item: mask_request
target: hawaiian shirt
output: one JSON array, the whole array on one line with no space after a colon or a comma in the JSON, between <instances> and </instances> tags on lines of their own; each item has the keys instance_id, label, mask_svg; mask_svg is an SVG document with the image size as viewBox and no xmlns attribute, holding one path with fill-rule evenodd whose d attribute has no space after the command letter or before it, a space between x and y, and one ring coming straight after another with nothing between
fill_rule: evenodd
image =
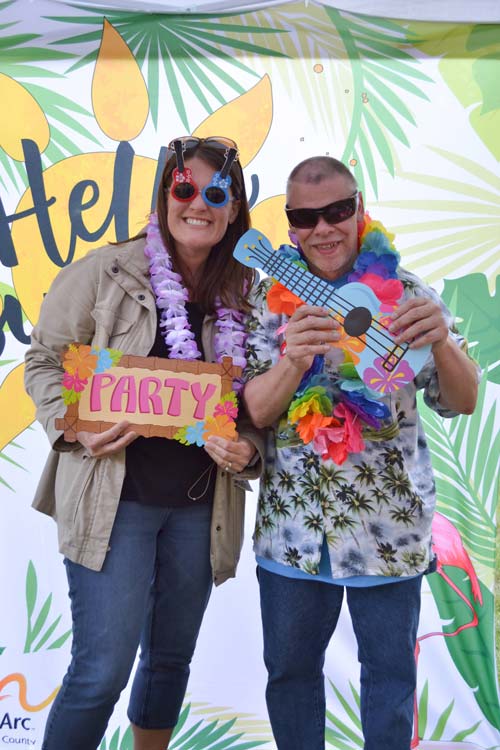
<instances>
[{"instance_id":1,"label":"hawaiian shirt","mask_svg":"<svg viewBox=\"0 0 500 750\"><path fill-rule=\"evenodd\" d=\"M349 455L340 466L314 452L312 445L303 443L284 414L267 432L265 472L261 478L253 548L257 555L314 575L318 573L323 539L327 541L333 579L354 576L411 576L426 570L432 557L431 544L431 527L435 504L435 485L426 438L417 410L417 391L422 388L424 402L441 416L452 417L456 414L440 406L438 378L433 358L431 354L414 380L403 388L383 397L392 414L383 424L375 439L365 440L365 451ZM279 361L283 335L279 329L287 323L289 317L269 312L265 298L273 280L266 278L257 286L253 299L254 309L248 324L246 382L265 372ZM398 274L405 288L405 297L428 296L442 307L452 338L466 351L466 342L454 327L451 314L434 291L413 274L399 268ZM325 356L325 373L329 378L339 379L333 348L332 355Z\"/></svg>"}]
</instances>

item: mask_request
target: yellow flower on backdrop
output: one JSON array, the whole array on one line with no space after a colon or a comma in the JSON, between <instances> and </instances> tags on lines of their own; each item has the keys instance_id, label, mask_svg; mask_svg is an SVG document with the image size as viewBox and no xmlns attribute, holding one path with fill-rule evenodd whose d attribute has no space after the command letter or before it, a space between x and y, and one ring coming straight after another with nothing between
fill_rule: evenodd
<instances>
[{"instance_id":1,"label":"yellow flower on backdrop","mask_svg":"<svg viewBox=\"0 0 500 750\"><path fill-rule=\"evenodd\" d=\"M146 123L149 111L149 94L139 67L128 46L109 22L104 21L103 34L92 82L92 103L97 124L108 137L120 143L118 150L140 134ZM92 202L93 190L88 186L80 203L89 203L83 213L86 229L96 233L106 220L111 202L117 153L102 151L69 157L42 171L46 198L56 197L50 208L50 220L55 244L63 260L68 258L72 227L68 209L69 196L75 185L83 181L96 182L99 192L98 199ZM228 135L239 143L242 166L246 166L257 154L267 137L272 123L272 93L269 77L265 75L253 88L217 110L196 128L192 135ZM60 269L48 256L40 232L36 216L32 215L12 223L12 238L18 258L18 265L12 268L12 277L17 296L28 319L34 324L37 320L42 299ZM21 138L33 139L42 153L49 143L49 127L44 114L35 99L19 84L6 76L0 76L0 91L8 94L12 125L8 131L2 126L0 145L14 158L23 158ZM3 416L0 426L0 451L32 422L35 416L33 404L24 391L23 381L24 363L12 370L0 386L0 411ZM129 233L132 237L147 221L158 160L134 154L131 175L128 211ZM81 259L90 249L116 239L116 228L112 220L105 233L93 242L85 242L76 236L73 260ZM16 213L33 208L33 196L29 188L20 199Z\"/></svg>"}]
</instances>

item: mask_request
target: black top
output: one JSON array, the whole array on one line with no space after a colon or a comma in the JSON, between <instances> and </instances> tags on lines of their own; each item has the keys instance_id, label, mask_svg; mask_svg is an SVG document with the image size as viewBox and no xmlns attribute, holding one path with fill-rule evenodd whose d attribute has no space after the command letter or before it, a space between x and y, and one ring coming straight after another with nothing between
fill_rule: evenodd
<instances>
[{"instance_id":1,"label":"black top","mask_svg":"<svg viewBox=\"0 0 500 750\"><path fill-rule=\"evenodd\" d=\"M203 448L195 445L184 445L175 440L157 437L145 438L140 436L126 448L126 473L120 500L133 501L149 505L165 507L174 507L189 506L206 489L202 497L196 500L196 504L213 502L216 474L216 465ZM201 335L204 314L197 303L187 302L186 307L189 322L195 337L198 348L205 358L202 346ZM168 350L159 325L161 313L157 310L158 323L155 341L148 356L168 358Z\"/></svg>"}]
</instances>

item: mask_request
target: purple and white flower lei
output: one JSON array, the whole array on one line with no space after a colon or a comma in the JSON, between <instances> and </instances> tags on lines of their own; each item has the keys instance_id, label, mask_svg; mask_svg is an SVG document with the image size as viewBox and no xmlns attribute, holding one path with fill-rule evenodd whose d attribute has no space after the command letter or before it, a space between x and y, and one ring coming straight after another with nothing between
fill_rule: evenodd
<instances>
[{"instance_id":1,"label":"purple and white flower lei","mask_svg":"<svg viewBox=\"0 0 500 750\"><path fill-rule=\"evenodd\" d=\"M151 285L156 298L157 307L161 310L160 326L164 332L164 339L170 351L169 357L175 359L194 360L202 357L189 323L185 304L189 298L189 292L183 284L181 276L172 270L171 258L162 238L156 213L152 212L147 229L147 238L144 252L149 261ZM220 363L224 356L231 356L234 365L244 368L246 364L245 349L245 314L235 309L223 307L219 298L215 301L216 313L216 331L214 342L216 361ZM241 389L241 382L234 381L233 386L235 390Z\"/></svg>"}]
</instances>

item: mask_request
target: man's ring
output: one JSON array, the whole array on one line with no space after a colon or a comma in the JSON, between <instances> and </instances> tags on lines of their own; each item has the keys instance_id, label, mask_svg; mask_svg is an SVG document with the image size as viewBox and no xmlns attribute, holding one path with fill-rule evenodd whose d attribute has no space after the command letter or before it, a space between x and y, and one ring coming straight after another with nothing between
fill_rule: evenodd
<instances>
[{"instance_id":1,"label":"man's ring","mask_svg":"<svg viewBox=\"0 0 500 750\"><path fill-rule=\"evenodd\" d=\"M229 472L231 468L231 462L230 462L226 465L225 470L227 472Z\"/></svg>"}]
</instances>

